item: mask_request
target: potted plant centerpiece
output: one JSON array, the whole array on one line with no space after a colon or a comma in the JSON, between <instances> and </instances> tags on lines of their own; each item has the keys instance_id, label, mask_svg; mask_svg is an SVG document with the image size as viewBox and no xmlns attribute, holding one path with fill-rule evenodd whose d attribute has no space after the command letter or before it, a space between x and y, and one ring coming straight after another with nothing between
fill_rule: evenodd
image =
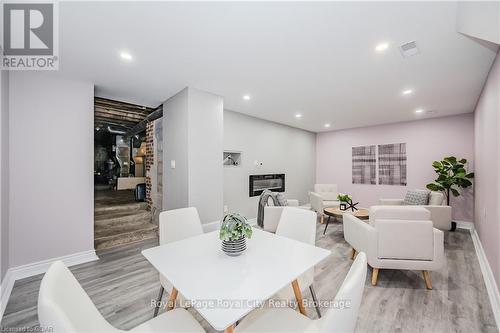
<instances>
[{"instance_id":1,"label":"potted plant centerpiece","mask_svg":"<svg viewBox=\"0 0 500 333\"><path fill-rule=\"evenodd\" d=\"M351 201L352 203L352 197L347 194L338 194L337 198L340 203L340 210L347 210L347 206Z\"/></svg>"},{"instance_id":2,"label":"potted plant centerpiece","mask_svg":"<svg viewBox=\"0 0 500 333\"><path fill-rule=\"evenodd\" d=\"M219 236L222 241L222 249L225 254L232 256L237 256L244 252L246 248L246 238L251 238L252 234L252 228L248 222L246 218L236 213L230 213L225 215L221 224L220 232Z\"/></svg>"}]
</instances>

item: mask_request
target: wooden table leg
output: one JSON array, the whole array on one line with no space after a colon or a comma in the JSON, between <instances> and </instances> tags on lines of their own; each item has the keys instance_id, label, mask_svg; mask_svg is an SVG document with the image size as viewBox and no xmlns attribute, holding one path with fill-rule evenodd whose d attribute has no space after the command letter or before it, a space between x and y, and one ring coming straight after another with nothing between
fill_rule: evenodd
<instances>
[{"instance_id":1,"label":"wooden table leg","mask_svg":"<svg viewBox=\"0 0 500 333\"><path fill-rule=\"evenodd\" d=\"M298 306L300 313L306 316L307 316L307 314L303 304L303 299L299 285L297 280L295 280L292 282L292 286L295 296Z\"/></svg>"},{"instance_id":2,"label":"wooden table leg","mask_svg":"<svg viewBox=\"0 0 500 333\"><path fill-rule=\"evenodd\" d=\"M175 306L175 302L178 294L178 290L174 287L173 287L171 292L170 295L167 305L167 307L166 311L168 311L172 310Z\"/></svg>"},{"instance_id":3,"label":"wooden table leg","mask_svg":"<svg viewBox=\"0 0 500 333\"><path fill-rule=\"evenodd\" d=\"M228 327L224 330L224 333L233 333L234 329L234 327L236 326L232 325Z\"/></svg>"}]
</instances>

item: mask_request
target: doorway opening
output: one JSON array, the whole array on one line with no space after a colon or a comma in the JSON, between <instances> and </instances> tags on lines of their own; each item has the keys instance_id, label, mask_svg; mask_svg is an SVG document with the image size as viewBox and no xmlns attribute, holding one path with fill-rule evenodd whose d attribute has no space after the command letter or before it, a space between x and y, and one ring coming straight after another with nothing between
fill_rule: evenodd
<instances>
[{"instance_id":1,"label":"doorway opening","mask_svg":"<svg viewBox=\"0 0 500 333\"><path fill-rule=\"evenodd\" d=\"M161 142L155 135L155 126L160 128L162 113L162 105L155 108L102 98L95 96L94 103L94 239L95 250L107 249L154 238L158 238L158 222L157 217L161 208L161 197L158 198L158 183L162 180L158 176L158 161L161 157L157 152Z\"/></svg>"}]
</instances>

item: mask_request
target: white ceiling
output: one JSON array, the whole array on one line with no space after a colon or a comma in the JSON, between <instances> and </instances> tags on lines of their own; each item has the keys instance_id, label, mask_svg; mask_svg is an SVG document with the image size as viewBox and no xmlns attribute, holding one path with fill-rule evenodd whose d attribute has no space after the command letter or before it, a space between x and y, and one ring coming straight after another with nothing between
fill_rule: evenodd
<instances>
[{"instance_id":1,"label":"white ceiling","mask_svg":"<svg viewBox=\"0 0 500 333\"><path fill-rule=\"evenodd\" d=\"M456 2L450 2L322 2L316 3L290 2L221 2L217 3L169 2L60 2L60 75L93 81L96 86L96 95L155 107L187 85L224 96L225 108L265 119L316 132L326 130L323 126L327 121L332 124L331 130L472 112L497 50L456 32ZM401 43L417 40L420 55L404 59L398 48ZM123 49L133 55L132 62L125 62L118 56ZM373 49L382 41L390 44L386 52L378 53ZM436 111L431 114L416 115L416 108ZM410 88L414 90L414 95L402 97L401 91ZM248 102L241 98L246 93L252 97ZM300 119L294 117L298 112L304 116Z\"/></svg>"}]
</instances>

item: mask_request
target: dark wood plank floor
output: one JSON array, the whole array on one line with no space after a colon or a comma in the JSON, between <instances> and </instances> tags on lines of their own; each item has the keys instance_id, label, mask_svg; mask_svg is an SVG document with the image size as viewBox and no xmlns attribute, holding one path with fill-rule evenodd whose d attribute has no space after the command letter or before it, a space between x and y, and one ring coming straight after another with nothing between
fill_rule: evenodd
<instances>
[{"instance_id":1,"label":"dark wood plank floor","mask_svg":"<svg viewBox=\"0 0 500 333\"><path fill-rule=\"evenodd\" d=\"M378 287L371 287L368 276L358 323L358 332L498 332L469 231L458 230L453 233L446 233L445 240L446 264L440 271L431 273L434 289L430 291L426 290L420 272L385 270L380 271ZM156 297L159 290L158 274L140 253L142 249L156 245L156 240L146 242L99 253L100 261L75 266L71 269L106 319L117 328L129 329L151 318L153 313L152 302ZM342 224L332 224L324 237L322 234L323 226L318 224L317 245L332 250L332 255L317 266L315 282L316 293L320 299L327 300L333 299L352 262L349 258L350 248L343 239ZM17 329L38 326L36 304L39 285L42 275L24 279L16 282L1 325L3 330L11 328ZM197 318L208 331L214 331L198 315ZM310 316L315 317L314 309L308 309ZM311 297L306 292L303 297Z\"/></svg>"}]
</instances>

